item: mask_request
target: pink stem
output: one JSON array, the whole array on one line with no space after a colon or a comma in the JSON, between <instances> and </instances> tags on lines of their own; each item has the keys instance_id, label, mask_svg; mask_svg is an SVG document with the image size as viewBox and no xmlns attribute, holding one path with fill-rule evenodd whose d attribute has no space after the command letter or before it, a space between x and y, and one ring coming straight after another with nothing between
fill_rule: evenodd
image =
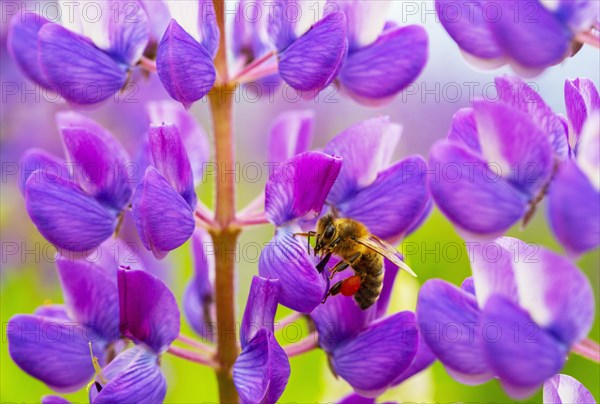
<instances>
[{"instance_id":1,"label":"pink stem","mask_svg":"<svg viewBox=\"0 0 600 404\"><path fill-rule=\"evenodd\" d=\"M211 354L211 355L215 353L213 347L202 342L194 338L181 334L177 337L177 340L183 343L187 344L196 348L204 351Z\"/></svg>"},{"instance_id":2,"label":"pink stem","mask_svg":"<svg viewBox=\"0 0 600 404\"><path fill-rule=\"evenodd\" d=\"M237 218L235 222L238 225L243 227L248 226L259 225L268 224L269 222L263 212L260 214L256 215Z\"/></svg>"},{"instance_id":3,"label":"pink stem","mask_svg":"<svg viewBox=\"0 0 600 404\"><path fill-rule=\"evenodd\" d=\"M237 83L243 83L252 82L267 76L277 73L278 69L277 64L270 64L266 66L261 66L242 76L237 77Z\"/></svg>"},{"instance_id":4,"label":"pink stem","mask_svg":"<svg viewBox=\"0 0 600 404\"><path fill-rule=\"evenodd\" d=\"M173 346L170 346L167 351L170 355L176 356L189 361L208 366L217 369L218 365L216 362L200 353L191 351L181 348Z\"/></svg>"},{"instance_id":5,"label":"pink stem","mask_svg":"<svg viewBox=\"0 0 600 404\"><path fill-rule=\"evenodd\" d=\"M244 67L236 76L233 80L234 81L243 81L241 78L245 76L254 69L262 64L275 55L275 51L271 51L260 57L256 59L249 64Z\"/></svg>"},{"instance_id":6,"label":"pink stem","mask_svg":"<svg viewBox=\"0 0 600 404\"><path fill-rule=\"evenodd\" d=\"M139 62L140 66L144 69L148 71L153 73L157 72L157 69L155 61L148 58L144 56L142 56Z\"/></svg>"},{"instance_id":7,"label":"pink stem","mask_svg":"<svg viewBox=\"0 0 600 404\"><path fill-rule=\"evenodd\" d=\"M303 339L297 342L283 347L288 357L292 357L297 356L310 351L318 347L318 342L317 333L313 332Z\"/></svg>"},{"instance_id":8,"label":"pink stem","mask_svg":"<svg viewBox=\"0 0 600 404\"><path fill-rule=\"evenodd\" d=\"M196 209L194 213L196 218L202 223L208 226L209 227L217 227L217 225L213 218L212 219L213 214L207 207L200 202L198 202Z\"/></svg>"},{"instance_id":9,"label":"pink stem","mask_svg":"<svg viewBox=\"0 0 600 404\"><path fill-rule=\"evenodd\" d=\"M600 346L593 341L587 339L574 345L571 349L571 351L581 356L597 363L600 363Z\"/></svg>"},{"instance_id":10,"label":"pink stem","mask_svg":"<svg viewBox=\"0 0 600 404\"><path fill-rule=\"evenodd\" d=\"M295 322L303 317L302 313L295 312L291 314L276 322L275 323L275 330L283 329L284 328L290 324L294 323Z\"/></svg>"},{"instance_id":11,"label":"pink stem","mask_svg":"<svg viewBox=\"0 0 600 404\"><path fill-rule=\"evenodd\" d=\"M577 41L581 43L590 45L596 48L600 48L600 38L597 36L588 31L585 32L577 33L576 37L575 37Z\"/></svg>"}]
</instances>

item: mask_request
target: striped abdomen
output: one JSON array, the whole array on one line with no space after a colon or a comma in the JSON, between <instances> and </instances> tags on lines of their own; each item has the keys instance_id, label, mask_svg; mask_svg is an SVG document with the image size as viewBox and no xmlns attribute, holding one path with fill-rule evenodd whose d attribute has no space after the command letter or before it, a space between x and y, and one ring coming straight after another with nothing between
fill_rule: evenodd
<instances>
[{"instance_id":1,"label":"striped abdomen","mask_svg":"<svg viewBox=\"0 0 600 404\"><path fill-rule=\"evenodd\" d=\"M354 296L356 302L363 311L373 305L377 300L382 290L384 273L383 270L383 260L381 256L375 253L373 254L363 255L360 261L353 268L357 275L362 275L364 276L359 289Z\"/></svg>"}]
</instances>

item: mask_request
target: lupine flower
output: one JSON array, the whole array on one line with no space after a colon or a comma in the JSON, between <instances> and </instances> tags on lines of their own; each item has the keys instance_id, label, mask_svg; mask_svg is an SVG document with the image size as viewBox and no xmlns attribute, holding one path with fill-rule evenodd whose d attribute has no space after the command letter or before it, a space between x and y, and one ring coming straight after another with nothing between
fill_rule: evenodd
<instances>
[{"instance_id":1,"label":"lupine flower","mask_svg":"<svg viewBox=\"0 0 600 404\"><path fill-rule=\"evenodd\" d=\"M294 0L285 0L275 4L270 10L268 31L271 41L277 51L279 73L282 79L293 88L310 95L323 89L334 81L339 72L348 50L347 29L347 22L345 14L340 11L334 11L322 17L324 10L320 4L313 5L305 2Z\"/></svg>"},{"instance_id":2,"label":"lupine flower","mask_svg":"<svg viewBox=\"0 0 600 404\"><path fill-rule=\"evenodd\" d=\"M117 402L162 402L166 393L166 381L159 367L159 357L178 336L180 325L179 312L175 298L165 284L149 273L138 270L119 269L118 282L120 315L119 328L122 334L133 341L136 345L122 352L101 370L97 369L95 378L90 390L90 402L97 404Z\"/></svg>"},{"instance_id":3,"label":"lupine flower","mask_svg":"<svg viewBox=\"0 0 600 404\"><path fill-rule=\"evenodd\" d=\"M560 62L578 51L582 44L579 34L586 34L592 37L597 34L589 33L598 21L599 9L596 0L561 1L528 0L524 1L454 0L436 0L436 11L444 28L465 54L468 60L475 62L482 60L481 66L494 68L509 63L514 70L522 74L536 74L547 68Z\"/></svg>"},{"instance_id":4,"label":"lupine flower","mask_svg":"<svg viewBox=\"0 0 600 404\"><path fill-rule=\"evenodd\" d=\"M565 82L565 101L567 109L571 158L559 166L550 188L548 198L548 217L550 225L557 238L570 255L578 255L600 245L600 116L600 98L597 90L592 81L585 79L578 79Z\"/></svg>"},{"instance_id":5,"label":"lupine flower","mask_svg":"<svg viewBox=\"0 0 600 404\"><path fill-rule=\"evenodd\" d=\"M307 253L306 241L295 237L294 233L301 232L300 221L313 219L317 217L321 210L326 197L342 166L342 159L318 152L305 152L293 157L274 170L266 184L265 195L265 213L268 219L276 228L274 239L262 250L259 262L259 273L261 277L279 279L280 283L279 303L299 312L309 313L320 303L326 293L327 283L323 276L315 269L314 258Z\"/></svg>"},{"instance_id":6,"label":"lupine flower","mask_svg":"<svg viewBox=\"0 0 600 404\"><path fill-rule=\"evenodd\" d=\"M493 238L502 234L522 218L527 221L535 210L537 204L545 194L556 163L566 159L569 153L565 128L561 120L525 82L515 77L504 76L495 79L499 101L476 100L471 108L463 109L456 113L447 138L434 144L430 152L429 164L430 170L429 185L434 199L439 208L464 236Z\"/></svg>"},{"instance_id":7,"label":"lupine flower","mask_svg":"<svg viewBox=\"0 0 600 404\"><path fill-rule=\"evenodd\" d=\"M26 177L26 181L23 186L27 211L32 221L43 236L58 248L70 251L86 251L99 245L116 231L122 212L129 204L132 193L130 174L128 169L129 157L119 142L105 129L93 121L81 115L71 112L66 112L56 115L66 153L66 162L40 151L33 151L26 154L23 161L25 165L36 170ZM66 175L65 163L69 168L69 175Z\"/></svg>"},{"instance_id":8,"label":"lupine flower","mask_svg":"<svg viewBox=\"0 0 600 404\"><path fill-rule=\"evenodd\" d=\"M149 25L146 13L140 3L136 1L129 2L111 1L102 2L82 1L77 3L59 2L61 19L61 23L55 23L35 13L25 12L16 16L12 19L7 43L10 53L24 74L40 86L56 91L68 101L77 104L90 104L102 101L116 93L125 85L131 70L141 58L149 39ZM89 5L93 5L99 16L98 20L86 18L85 12Z\"/></svg>"},{"instance_id":9,"label":"lupine flower","mask_svg":"<svg viewBox=\"0 0 600 404\"><path fill-rule=\"evenodd\" d=\"M367 226L370 232L385 240L396 241L408 234L422 222L429 212L431 203L426 183L426 164L422 157L417 155L405 158L392 164L393 153L399 141L402 129L400 125L390 123L388 117L380 117L361 122L350 127L332 139L325 147L324 152L333 156L338 156L344 158L340 174L327 197L326 204L336 211L339 216L348 217L361 222Z\"/></svg>"},{"instance_id":10,"label":"lupine flower","mask_svg":"<svg viewBox=\"0 0 600 404\"><path fill-rule=\"evenodd\" d=\"M183 299L183 305L184 313L192 329L205 340L213 341L215 336L214 323L216 316L214 302L214 287L215 267L214 256L209 249L212 245L209 235L205 230L199 227L195 230L191 241L194 269L193 277L187 285Z\"/></svg>"},{"instance_id":11,"label":"lupine flower","mask_svg":"<svg viewBox=\"0 0 600 404\"><path fill-rule=\"evenodd\" d=\"M569 375L559 374L554 376L544 383L543 396L543 400L544 404L565 404L569 403L590 404L595 404L596 402L591 393L578 381Z\"/></svg>"},{"instance_id":12,"label":"lupine flower","mask_svg":"<svg viewBox=\"0 0 600 404\"><path fill-rule=\"evenodd\" d=\"M213 62L218 49L220 34L217 24L215 12L211 0L199 0L195 1L165 1L172 18L158 46L156 62L158 74L165 88L172 98L180 102L187 108L194 102L200 99L209 92L215 83L216 73Z\"/></svg>"},{"instance_id":13,"label":"lupine flower","mask_svg":"<svg viewBox=\"0 0 600 404\"><path fill-rule=\"evenodd\" d=\"M381 3L357 0L345 1L329 0L325 8L344 12L347 20L348 54L343 63L338 79L341 89L359 102L370 105L378 105L390 100L417 78L425 66L428 55L428 40L426 31L420 26L414 25L399 27L385 19L389 16L389 2Z\"/></svg>"},{"instance_id":14,"label":"lupine flower","mask_svg":"<svg viewBox=\"0 0 600 404\"><path fill-rule=\"evenodd\" d=\"M23 371L47 384L52 389L63 392L75 391L86 385L94 375L94 367L90 354L91 350L101 366L107 363L118 353L116 343L120 337L119 328L119 298L115 273L109 269L90 262L59 259L57 263L65 304L40 306L32 315L19 314L10 319L7 330L9 352L13 360Z\"/></svg>"},{"instance_id":15,"label":"lupine flower","mask_svg":"<svg viewBox=\"0 0 600 404\"><path fill-rule=\"evenodd\" d=\"M420 358L416 357L419 344L419 335L414 314L407 311L384 317L390 298L393 285L398 269L386 260L384 282L380 297L375 305L364 311L357 306L352 297L337 295L329 297L326 303L317 307L310 315L318 331L320 347L327 352L333 372L347 382L363 397L376 397L392 386L398 384L431 364L435 358L425 350L421 350ZM342 272L335 275L333 282L339 281L349 275ZM332 259L332 266L336 260Z\"/></svg>"},{"instance_id":16,"label":"lupine flower","mask_svg":"<svg viewBox=\"0 0 600 404\"><path fill-rule=\"evenodd\" d=\"M269 404L276 403L284 390L290 375L290 365L286 354L274 337L274 320L278 302L279 286L279 281L255 276L252 281L249 295L240 331L240 337L242 350L233 367L233 378L242 403L264 403Z\"/></svg>"},{"instance_id":17,"label":"lupine flower","mask_svg":"<svg viewBox=\"0 0 600 404\"><path fill-rule=\"evenodd\" d=\"M150 250L158 258L163 258L170 251L180 246L191 237L195 227L194 213L197 203L197 199L194 189L194 182L192 168L184 145L177 127L171 124L163 124L159 126L151 125L149 133L151 154L153 158L153 165L147 168L142 182L137 187L134 194L132 204L136 226L142 242L146 249Z\"/></svg>"},{"instance_id":18,"label":"lupine flower","mask_svg":"<svg viewBox=\"0 0 600 404\"><path fill-rule=\"evenodd\" d=\"M592 289L586 277L568 259L542 248L506 236L493 243L477 243L469 247L473 278L460 289L442 280L435 279L426 282L420 291L416 314L424 339L452 377L465 384L479 384L496 377L512 398L525 398L534 393L543 383L561 370L571 346L586 337L594 319L594 301Z\"/></svg>"}]
</instances>

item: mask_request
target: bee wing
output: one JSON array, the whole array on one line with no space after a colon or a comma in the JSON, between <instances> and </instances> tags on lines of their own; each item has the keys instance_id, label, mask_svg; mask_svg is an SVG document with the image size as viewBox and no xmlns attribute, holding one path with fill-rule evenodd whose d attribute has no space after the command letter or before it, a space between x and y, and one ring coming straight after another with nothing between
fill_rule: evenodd
<instances>
[{"instance_id":1,"label":"bee wing","mask_svg":"<svg viewBox=\"0 0 600 404\"><path fill-rule=\"evenodd\" d=\"M417 276L407 264L401 259L398 251L390 244L374 235L370 235L369 237L356 239L357 242L372 250L386 258L394 264L400 268L404 270L410 274L415 277Z\"/></svg>"}]
</instances>

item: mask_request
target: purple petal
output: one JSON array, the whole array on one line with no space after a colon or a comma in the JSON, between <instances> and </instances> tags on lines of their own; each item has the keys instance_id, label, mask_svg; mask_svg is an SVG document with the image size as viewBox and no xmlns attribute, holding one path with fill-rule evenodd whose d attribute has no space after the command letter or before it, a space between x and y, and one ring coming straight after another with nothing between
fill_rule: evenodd
<instances>
[{"instance_id":1,"label":"purple petal","mask_svg":"<svg viewBox=\"0 0 600 404\"><path fill-rule=\"evenodd\" d=\"M463 144L475 152L481 153L481 147L479 143L479 136L477 132L477 125L475 121L475 116L472 108L464 108L456 112L452 119L452 125L447 137L447 139L458 142Z\"/></svg>"},{"instance_id":2,"label":"purple petal","mask_svg":"<svg viewBox=\"0 0 600 404\"><path fill-rule=\"evenodd\" d=\"M477 290L476 297L479 307L484 307L487 301L491 296L498 295L502 296L516 303L518 302L517 284L513 270L514 261L516 257L514 253L515 243L511 242L509 238L503 238L489 242L470 242L468 247L469 260L471 264L473 293L474 295ZM531 249L528 254L535 253L536 249Z\"/></svg>"},{"instance_id":3,"label":"purple petal","mask_svg":"<svg viewBox=\"0 0 600 404\"><path fill-rule=\"evenodd\" d=\"M549 191L548 200L548 220L555 235L560 242L571 255L578 255L586 251L596 248L600 243L600 193L589 181L585 175L573 161L568 161L561 165Z\"/></svg>"},{"instance_id":4,"label":"purple petal","mask_svg":"<svg viewBox=\"0 0 600 404\"><path fill-rule=\"evenodd\" d=\"M302 231L296 226L278 228L272 241L265 246L261 253L259 261L259 275L264 278L279 279L280 292L279 297L279 303L296 311L304 313L309 313L319 305L326 291L326 283L315 267L316 264L308 254L306 248L306 239L293 237L293 233Z\"/></svg>"},{"instance_id":5,"label":"purple petal","mask_svg":"<svg viewBox=\"0 0 600 404\"><path fill-rule=\"evenodd\" d=\"M39 59L42 70L49 84L59 92L61 96L70 102L83 105L98 103L112 96L124 86L127 78L126 67L119 64L108 55L98 48L88 39L72 32L57 24L46 24L39 31L38 39Z\"/></svg>"},{"instance_id":6,"label":"purple petal","mask_svg":"<svg viewBox=\"0 0 600 404\"><path fill-rule=\"evenodd\" d=\"M270 333L274 333L274 320L278 302L279 292L279 280L275 279L268 279L254 276L251 283L250 290L242 322L240 333L242 350L246 346L259 330L265 329Z\"/></svg>"},{"instance_id":7,"label":"purple petal","mask_svg":"<svg viewBox=\"0 0 600 404\"><path fill-rule=\"evenodd\" d=\"M544 68L556 64L566 57L569 50L572 35L570 31L560 23L558 19L539 2L503 1L497 3L497 18L489 23L497 44L520 65L526 68ZM531 15L533 10L534 15L530 18L526 17Z\"/></svg>"},{"instance_id":8,"label":"purple petal","mask_svg":"<svg viewBox=\"0 0 600 404\"><path fill-rule=\"evenodd\" d=\"M382 289L378 300L377 301L377 318L380 318L384 316L388 308L391 298L393 290L394 282L399 271L399 269L397 266L387 259L384 259L384 277ZM404 260L404 256L400 258Z\"/></svg>"},{"instance_id":9,"label":"purple petal","mask_svg":"<svg viewBox=\"0 0 600 404\"><path fill-rule=\"evenodd\" d=\"M200 0L199 5L198 27L201 39L201 43L213 59L216 55L219 47L220 35L220 31L217 23L216 16L212 0Z\"/></svg>"},{"instance_id":10,"label":"purple petal","mask_svg":"<svg viewBox=\"0 0 600 404\"><path fill-rule=\"evenodd\" d=\"M276 402L283 392L290 374L289 362L285 353L279 345L272 334L262 329L251 339L235 362L233 369L233 379L242 403L255 403L262 402L270 404Z\"/></svg>"},{"instance_id":11,"label":"purple petal","mask_svg":"<svg viewBox=\"0 0 600 404\"><path fill-rule=\"evenodd\" d=\"M37 170L41 170L46 173L50 172L60 177L68 178L69 174L63 160L41 149L33 148L27 150L21 158L19 164L20 168L19 185L20 190L24 195L26 182L30 175Z\"/></svg>"},{"instance_id":12,"label":"purple petal","mask_svg":"<svg viewBox=\"0 0 600 404\"><path fill-rule=\"evenodd\" d=\"M268 149L268 161L272 163L282 163L296 155L310 150L311 141L312 139L315 114L310 110L299 110L285 112L279 115L275 120L269 132Z\"/></svg>"},{"instance_id":13,"label":"purple petal","mask_svg":"<svg viewBox=\"0 0 600 404\"><path fill-rule=\"evenodd\" d=\"M204 338L208 340L213 340L215 336L214 329L215 314L214 299L213 281L215 269L214 256L214 247L207 232L201 228L197 228L192 237L192 243L194 266L194 274L193 278L187 286L184 297L184 312L188 321L193 329Z\"/></svg>"},{"instance_id":14,"label":"purple petal","mask_svg":"<svg viewBox=\"0 0 600 404\"><path fill-rule=\"evenodd\" d=\"M42 306L40 306L35 309L33 314L44 317L51 317L56 319L67 320L71 320L71 318L67 312L65 305L61 304L45 304Z\"/></svg>"},{"instance_id":15,"label":"purple petal","mask_svg":"<svg viewBox=\"0 0 600 404\"><path fill-rule=\"evenodd\" d=\"M296 90L309 92L320 91L329 85L335 78L341 67L347 51L348 43L346 36L346 19L343 12L333 12L312 26L310 30L295 41L281 53L279 53L279 73L282 79Z\"/></svg>"},{"instance_id":16,"label":"purple petal","mask_svg":"<svg viewBox=\"0 0 600 404\"><path fill-rule=\"evenodd\" d=\"M290 16L289 13L290 8L295 9L295 7L289 7L290 0L286 0L274 3L272 7L269 8L268 29L269 38L280 53L290 46L297 38L295 31L293 22L296 21L296 18L301 18L301 15Z\"/></svg>"},{"instance_id":17,"label":"purple petal","mask_svg":"<svg viewBox=\"0 0 600 404\"><path fill-rule=\"evenodd\" d=\"M375 404L377 399L373 398L366 398L356 393L352 393L352 394L346 396L340 400L339 399L338 404Z\"/></svg>"},{"instance_id":18,"label":"purple petal","mask_svg":"<svg viewBox=\"0 0 600 404\"><path fill-rule=\"evenodd\" d=\"M21 71L26 77L40 85L47 88L51 87L39 65L38 56L39 54L37 44L39 30L50 21L39 15L34 13L23 13L13 17L8 28L8 36L6 40L7 47L12 59L16 61L17 65Z\"/></svg>"},{"instance_id":19,"label":"purple petal","mask_svg":"<svg viewBox=\"0 0 600 404\"><path fill-rule=\"evenodd\" d=\"M49 395L42 397L41 404L69 404L69 401L63 398L63 397L52 395Z\"/></svg>"},{"instance_id":20,"label":"purple petal","mask_svg":"<svg viewBox=\"0 0 600 404\"><path fill-rule=\"evenodd\" d=\"M160 369L158 362L158 357L153 353L141 347L134 347L122 353L102 371L110 378L108 383L104 385L93 401L94 404L106 404L120 402L124 403L145 402L154 402L158 403L164 400L166 393L166 381ZM118 373L114 374L116 371L111 368L118 368ZM119 360L122 355L123 360Z\"/></svg>"},{"instance_id":21,"label":"purple petal","mask_svg":"<svg viewBox=\"0 0 600 404\"><path fill-rule=\"evenodd\" d=\"M462 284L461 285L461 289L465 291L474 295L476 295L475 287L473 278L472 276L464 279Z\"/></svg>"},{"instance_id":22,"label":"purple petal","mask_svg":"<svg viewBox=\"0 0 600 404\"><path fill-rule=\"evenodd\" d=\"M426 184L426 164L420 155L404 159L388 169L380 173L374 183L358 192L355 196L343 203L336 205L337 209L345 216L350 217L363 223L369 228L370 232L384 239L395 239L404 235L418 218L425 208L429 200L429 194Z\"/></svg>"},{"instance_id":23,"label":"purple petal","mask_svg":"<svg viewBox=\"0 0 600 404\"><path fill-rule=\"evenodd\" d=\"M495 59L503 56L503 52L496 40L489 25L489 20L486 16L483 8L484 2L477 0L471 2L450 0L436 0L436 11L442 24L448 33L461 49L477 57L485 59Z\"/></svg>"},{"instance_id":24,"label":"purple petal","mask_svg":"<svg viewBox=\"0 0 600 404\"><path fill-rule=\"evenodd\" d=\"M567 258L535 245L530 245L513 238L503 238L504 242L511 246L511 252L516 255L514 270L519 294L519 306L527 310L536 323L550 331L554 337L569 346L585 338L589 331L594 319L595 305L591 286L585 275Z\"/></svg>"},{"instance_id":25,"label":"purple petal","mask_svg":"<svg viewBox=\"0 0 600 404\"><path fill-rule=\"evenodd\" d=\"M103 339L107 341L113 341L119 339L119 297L116 282L111 278L106 270L92 263L83 261L71 261L64 259L59 259L57 263L65 304L72 318L82 325L93 330Z\"/></svg>"},{"instance_id":26,"label":"purple petal","mask_svg":"<svg viewBox=\"0 0 600 404\"><path fill-rule=\"evenodd\" d=\"M567 79L565 82L564 91L566 110L569 122L574 133L575 138L570 146L575 147L582 132L585 121L592 113L600 108L600 97L593 81L583 78L578 78L572 81Z\"/></svg>"},{"instance_id":27,"label":"purple petal","mask_svg":"<svg viewBox=\"0 0 600 404\"><path fill-rule=\"evenodd\" d=\"M532 120L550 140L554 150L555 155L560 159L565 159L568 155L568 149L567 134L563 123L558 115L554 113L537 92L526 82L517 76L512 76L506 75L495 78L495 83L500 101L518 109L530 116Z\"/></svg>"},{"instance_id":28,"label":"purple petal","mask_svg":"<svg viewBox=\"0 0 600 404\"><path fill-rule=\"evenodd\" d=\"M29 178L26 183L25 195L27 211L31 219L39 231L46 239L59 248L71 251L86 251L99 245L114 233L117 222L116 215L80 189L75 183L59 177L50 172L36 171Z\"/></svg>"},{"instance_id":29,"label":"purple petal","mask_svg":"<svg viewBox=\"0 0 600 404\"><path fill-rule=\"evenodd\" d=\"M206 49L184 30L176 21L172 19L158 47L156 63L158 74L163 85L171 97L180 102L187 108L194 102L200 99L210 91L215 82L216 74L211 56Z\"/></svg>"},{"instance_id":30,"label":"purple petal","mask_svg":"<svg viewBox=\"0 0 600 404\"><path fill-rule=\"evenodd\" d=\"M347 34L349 42L349 53L367 46L375 42L386 26L386 20L389 16L390 9L389 4L358 1L348 1L328 0L325 11L330 10L343 11L347 19Z\"/></svg>"},{"instance_id":31,"label":"purple petal","mask_svg":"<svg viewBox=\"0 0 600 404\"><path fill-rule=\"evenodd\" d=\"M104 362L103 354L106 343L91 330L79 325L71 320L33 315L16 315L10 319L7 328L8 350L13 361L26 373L42 381L55 390L67 392L75 391L84 386L94 374L88 342L92 343L93 353L99 358L100 362Z\"/></svg>"},{"instance_id":32,"label":"purple petal","mask_svg":"<svg viewBox=\"0 0 600 404\"><path fill-rule=\"evenodd\" d=\"M543 396L543 402L546 404L565 404L570 403L591 404L595 404L596 402L592 394L576 379L570 376L562 374L557 374L544 383Z\"/></svg>"},{"instance_id":33,"label":"purple petal","mask_svg":"<svg viewBox=\"0 0 600 404\"><path fill-rule=\"evenodd\" d=\"M390 385L397 377L409 367L415 357L418 345L418 334L414 314L410 312L400 312L374 324L347 342L337 347L333 353L332 365L338 375L344 379L359 393L368 396L375 396Z\"/></svg>"},{"instance_id":34,"label":"purple petal","mask_svg":"<svg viewBox=\"0 0 600 404\"><path fill-rule=\"evenodd\" d=\"M428 167L432 173L429 178L429 187L436 204L447 217L462 230L469 232L493 237L504 232L523 216L526 210L527 198L502 178L498 173L491 170L483 159L471 151L451 142L445 141L439 141L431 148Z\"/></svg>"},{"instance_id":35,"label":"purple petal","mask_svg":"<svg viewBox=\"0 0 600 404\"><path fill-rule=\"evenodd\" d=\"M482 321L487 327L485 349L485 357L497 376L504 382L519 389L528 389L538 387L548 378L557 373L564 365L567 352L566 348L550 334L538 326L525 311L501 296L491 296L483 311ZM514 398L526 398L514 391L510 392Z\"/></svg>"},{"instance_id":36,"label":"purple petal","mask_svg":"<svg viewBox=\"0 0 600 404\"><path fill-rule=\"evenodd\" d=\"M148 167L143 181L136 189L132 203L136 226L142 242L147 249L152 252L156 258L163 258L168 252L177 248L187 241L192 236L195 226L193 212L183 197L172 188L164 177L153 167Z\"/></svg>"},{"instance_id":37,"label":"purple petal","mask_svg":"<svg viewBox=\"0 0 600 404\"><path fill-rule=\"evenodd\" d=\"M477 124L482 153L487 159L489 163L500 167L501 175L517 188L533 197L549 180L552 174L554 166L554 158L552 148L547 134L537 127L530 116L507 105L476 100L473 104Z\"/></svg>"},{"instance_id":38,"label":"purple petal","mask_svg":"<svg viewBox=\"0 0 600 404\"><path fill-rule=\"evenodd\" d=\"M425 341L421 338L419 341L419 345L415 357L409 367L396 378L393 383L394 386L400 384L406 380L419 373L429 367L436 359L436 357L431 350Z\"/></svg>"},{"instance_id":39,"label":"purple petal","mask_svg":"<svg viewBox=\"0 0 600 404\"><path fill-rule=\"evenodd\" d=\"M208 162L210 154L210 148L207 135L194 117L186 111L177 103L171 100L165 100L161 101L147 102L146 106L151 123L156 124L174 124L178 129L189 158L193 173L195 185L201 182L205 164Z\"/></svg>"},{"instance_id":40,"label":"purple petal","mask_svg":"<svg viewBox=\"0 0 600 404\"><path fill-rule=\"evenodd\" d=\"M197 199L194 189L194 184L193 175L190 162L177 127L174 125L163 125L159 126L150 125L149 133L150 145L155 167L169 183L186 201L192 210L196 209Z\"/></svg>"},{"instance_id":41,"label":"purple petal","mask_svg":"<svg viewBox=\"0 0 600 404\"><path fill-rule=\"evenodd\" d=\"M119 211L129 204L133 191L129 156L121 144L114 138L112 134L92 120L73 112L63 112L58 115L57 120L62 133L62 137L67 157L67 161L73 165L74 177L83 190L90 194L100 201Z\"/></svg>"},{"instance_id":42,"label":"purple petal","mask_svg":"<svg viewBox=\"0 0 600 404\"><path fill-rule=\"evenodd\" d=\"M426 31L422 27L415 25L385 31L373 44L349 54L343 65L339 78L341 83L350 94L359 101L363 99L374 100L387 100L399 93L417 78L422 71L426 63L428 55L428 40Z\"/></svg>"},{"instance_id":43,"label":"purple petal","mask_svg":"<svg viewBox=\"0 0 600 404\"><path fill-rule=\"evenodd\" d=\"M121 332L129 338L145 344L158 354L163 352L178 337L180 325L180 315L174 295L163 282L145 271L119 269L118 279L120 304L120 324Z\"/></svg>"},{"instance_id":44,"label":"purple petal","mask_svg":"<svg viewBox=\"0 0 600 404\"><path fill-rule=\"evenodd\" d=\"M493 376L491 370L483 359L483 352L484 336L480 318L481 313L474 296L442 280L435 279L428 281L423 285L419 294L416 313L421 334L430 349L445 366L462 374L470 376L476 376L482 382Z\"/></svg>"},{"instance_id":45,"label":"purple petal","mask_svg":"<svg viewBox=\"0 0 600 404\"><path fill-rule=\"evenodd\" d=\"M287 161L273 172L266 185L265 194L265 209L266 215L270 222L276 225L280 225L292 220L303 218L308 219L315 218L320 212L326 197L337 177L342 165L342 159L317 152L308 152L295 156Z\"/></svg>"},{"instance_id":46,"label":"purple petal","mask_svg":"<svg viewBox=\"0 0 600 404\"><path fill-rule=\"evenodd\" d=\"M132 66L138 62L142 55L149 41L150 33L150 23L144 7L139 2L113 2L105 12L110 13L110 19L108 25L110 47L107 49L108 53L121 62L127 65Z\"/></svg>"},{"instance_id":47,"label":"purple petal","mask_svg":"<svg viewBox=\"0 0 600 404\"><path fill-rule=\"evenodd\" d=\"M343 163L340 173L327 198L328 203L336 205L352 197L363 188L374 183L379 173L389 167L393 154L401 135L401 126L389 123L389 117L384 116L363 121L353 125L336 136L326 145L324 152L333 156L343 157Z\"/></svg>"},{"instance_id":48,"label":"purple petal","mask_svg":"<svg viewBox=\"0 0 600 404\"><path fill-rule=\"evenodd\" d=\"M366 310L361 310L352 297L349 297L340 294L328 297L326 303L317 306L310 314L315 326L318 331L319 341L319 346L327 352L332 353L341 343L354 337L360 332L364 330L370 323L383 314L380 309L387 304L383 302L382 307L379 307L380 301L375 305ZM331 282L336 282L348 277L350 275L345 273L338 273ZM387 271L383 282L389 289L390 282L385 282L389 279ZM339 260L332 258L330 262L331 266L335 265ZM389 300L389 290L386 296L383 300ZM392 271L392 280L394 274Z\"/></svg>"}]
</instances>

